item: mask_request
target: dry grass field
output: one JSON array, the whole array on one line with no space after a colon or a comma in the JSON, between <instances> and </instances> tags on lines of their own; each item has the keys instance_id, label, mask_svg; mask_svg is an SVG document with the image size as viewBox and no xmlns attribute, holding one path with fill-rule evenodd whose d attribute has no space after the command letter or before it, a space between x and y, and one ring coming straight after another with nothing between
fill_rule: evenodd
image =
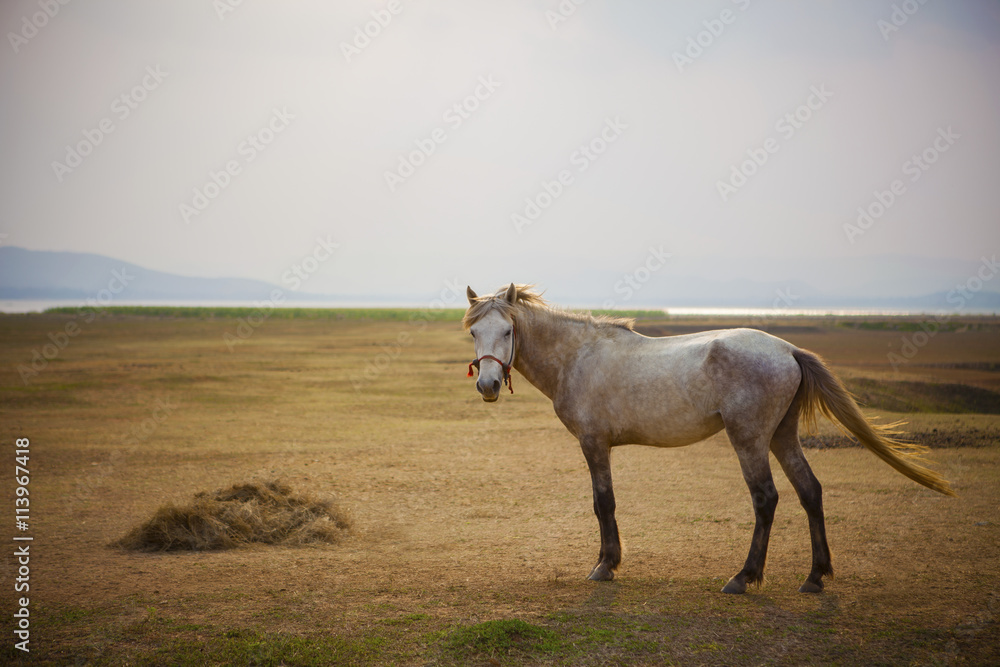
<instances>
[{"instance_id":1,"label":"dry grass field","mask_svg":"<svg viewBox=\"0 0 1000 667\"><path fill-rule=\"evenodd\" d=\"M792 318L765 323L771 332L823 355L869 404L868 413L907 420L915 439L934 445L931 458L960 495L950 500L916 485L861 448L843 447L827 422L807 455L824 488L828 530L836 575L819 596L796 593L810 566L807 517L775 464L779 501L764 585L738 597L718 592L746 557L754 515L735 455L723 434L681 450L623 447L613 456L618 514L625 555L614 582L586 581L599 549L589 476L578 445L559 423L549 402L515 373L513 394L487 406L465 375L473 346L457 322L356 319L269 319L237 335L238 318L107 316L86 324L26 383L17 372L73 319L72 315L0 315L0 429L6 460L0 495L6 508L1 663L116 665L541 664L573 665L754 664L1000 665L1000 320L957 317L896 371L885 357L918 329L915 321L856 321ZM350 517L350 531L336 543L246 546L218 551L129 552L109 546L167 503L183 504L199 493L274 478L305 494L332 500ZM15 610L14 439L30 438L30 655L14 649L10 624ZM640 322L640 330L661 335L734 325L740 321L674 319Z\"/></svg>"}]
</instances>

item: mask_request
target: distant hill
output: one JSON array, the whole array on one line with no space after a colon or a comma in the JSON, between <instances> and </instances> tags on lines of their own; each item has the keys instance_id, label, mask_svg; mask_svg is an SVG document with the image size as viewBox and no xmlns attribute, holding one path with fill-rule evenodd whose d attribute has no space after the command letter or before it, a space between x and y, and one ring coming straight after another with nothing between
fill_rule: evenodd
<instances>
[{"instance_id":1,"label":"distant hill","mask_svg":"<svg viewBox=\"0 0 1000 667\"><path fill-rule=\"evenodd\" d=\"M1000 310L1000 293L983 289L964 297L953 290L910 296L870 296L864 292L859 294L847 289L838 293L823 291L801 281L770 282L764 281L717 281L686 276L677 276L663 282L659 285L637 290L631 302L662 304L665 308L692 307L803 309L887 309L940 311L967 310ZM615 300L615 305L626 306L630 300Z\"/></svg>"},{"instance_id":2,"label":"distant hill","mask_svg":"<svg viewBox=\"0 0 1000 667\"><path fill-rule=\"evenodd\" d=\"M846 309L855 308L956 311L961 310L1000 310L1000 276L980 281L981 260L934 259L901 255L878 255L858 257L768 258L747 257L713 260L709 258L676 254L654 273L646 271L639 262L631 278L619 270L597 265L566 272L560 276L562 294L569 292L569 301L584 303L612 302L618 306L659 304L665 307L718 307L798 309ZM964 297L955 291L957 286L967 284L978 289Z\"/></svg>"},{"instance_id":3,"label":"distant hill","mask_svg":"<svg viewBox=\"0 0 1000 667\"><path fill-rule=\"evenodd\" d=\"M95 254L68 252L35 251L11 246L0 247L0 298L13 299L78 299L93 298L103 290L118 291L115 297L127 300L249 300L265 300L277 286L261 281L237 278L203 278L183 276L146 269L130 263ZM310 296L296 293L296 299Z\"/></svg>"},{"instance_id":4,"label":"distant hill","mask_svg":"<svg viewBox=\"0 0 1000 667\"><path fill-rule=\"evenodd\" d=\"M717 307L799 309L857 308L958 311L963 310L1000 310L1000 292L984 288L960 305L953 291L931 291L916 295L911 287L907 296L884 296L888 293L907 294L902 287L881 282L823 290L798 280L779 281L723 280L695 276L696 268L679 262L664 269L662 274L633 290L618 274L596 267L568 278L580 296L561 305L579 304L597 309L608 304L619 307ZM94 298L103 290L120 290L114 297L123 301L165 301L246 302L267 300L275 289L283 289L286 297L296 301L341 302L362 299L369 303L423 301L420 294L372 295L339 295L292 292L268 282L238 278L199 278L149 270L124 261L89 253L39 251L4 245L0 249L0 299L65 300ZM939 277L919 283L926 288L930 286L965 282L950 276L974 276L974 265L950 267ZM892 274L912 285L917 269L899 261Z\"/></svg>"}]
</instances>

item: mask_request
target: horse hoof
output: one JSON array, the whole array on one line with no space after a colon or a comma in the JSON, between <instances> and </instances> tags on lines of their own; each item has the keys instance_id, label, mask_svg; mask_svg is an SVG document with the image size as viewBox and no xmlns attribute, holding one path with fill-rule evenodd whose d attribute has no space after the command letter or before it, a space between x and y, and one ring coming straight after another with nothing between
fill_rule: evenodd
<instances>
[{"instance_id":1,"label":"horse hoof","mask_svg":"<svg viewBox=\"0 0 1000 667\"><path fill-rule=\"evenodd\" d=\"M614 572L602 564L598 564L588 577L589 580L596 581L611 581L614 577Z\"/></svg>"},{"instance_id":2,"label":"horse hoof","mask_svg":"<svg viewBox=\"0 0 1000 667\"><path fill-rule=\"evenodd\" d=\"M814 582L808 580L797 590L801 593L819 593L823 591L823 584Z\"/></svg>"},{"instance_id":3,"label":"horse hoof","mask_svg":"<svg viewBox=\"0 0 1000 667\"><path fill-rule=\"evenodd\" d=\"M723 587L722 592L728 594L743 594L746 590L746 583L740 579L738 579L738 575L730 579L728 583Z\"/></svg>"}]
</instances>

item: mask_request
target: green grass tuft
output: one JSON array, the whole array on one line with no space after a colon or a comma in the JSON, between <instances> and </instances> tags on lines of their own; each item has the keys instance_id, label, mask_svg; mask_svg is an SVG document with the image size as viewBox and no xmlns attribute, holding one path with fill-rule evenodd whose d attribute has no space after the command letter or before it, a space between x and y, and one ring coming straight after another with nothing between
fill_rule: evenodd
<instances>
[{"instance_id":1,"label":"green grass tuft","mask_svg":"<svg viewBox=\"0 0 1000 667\"><path fill-rule=\"evenodd\" d=\"M526 657L535 654L556 652L559 648L559 638L555 632L517 619L505 619L503 620L489 621L453 630L445 639L444 648L446 652L459 659L470 659L476 656L494 658L499 656L518 657Z\"/></svg>"},{"instance_id":2,"label":"green grass tuft","mask_svg":"<svg viewBox=\"0 0 1000 667\"><path fill-rule=\"evenodd\" d=\"M339 637L322 637L312 638L275 633L265 633L254 630L230 630L206 641L198 639L184 639L167 642L151 655L141 656L145 660L150 660L145 664L163 664L200 666L210 664L312 667L310 666L380 664L385 639L381 637L364 637L357 639L346 639Z\"/></svg>"}]
</instances>

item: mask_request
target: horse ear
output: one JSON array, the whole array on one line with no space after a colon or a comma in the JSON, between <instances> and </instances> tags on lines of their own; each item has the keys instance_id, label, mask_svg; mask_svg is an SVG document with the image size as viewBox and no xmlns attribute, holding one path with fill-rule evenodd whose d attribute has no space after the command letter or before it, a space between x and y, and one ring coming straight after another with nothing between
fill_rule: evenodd
<instances>
[{"instance_id":1,"label":"horse ear","mask_svg":"<svg viewBox=\"0 0 1000 667\"><path fill-rule=\"evenodd\" d=\"M472 306L477 298L477 294L472 290L471 286L467 286L467 299Z\"/></svg>"},{"instance_id":2,"label":"horse ear","mask_svg":"<svg viewBox=\"0 0 1000 667\"><path fill-rule=\"evenodd\" d=\"M517 294L517 290L514 283L511 283L506 292L505 299L512 305L516 303Z\"/></svg>"}]
</instances>

